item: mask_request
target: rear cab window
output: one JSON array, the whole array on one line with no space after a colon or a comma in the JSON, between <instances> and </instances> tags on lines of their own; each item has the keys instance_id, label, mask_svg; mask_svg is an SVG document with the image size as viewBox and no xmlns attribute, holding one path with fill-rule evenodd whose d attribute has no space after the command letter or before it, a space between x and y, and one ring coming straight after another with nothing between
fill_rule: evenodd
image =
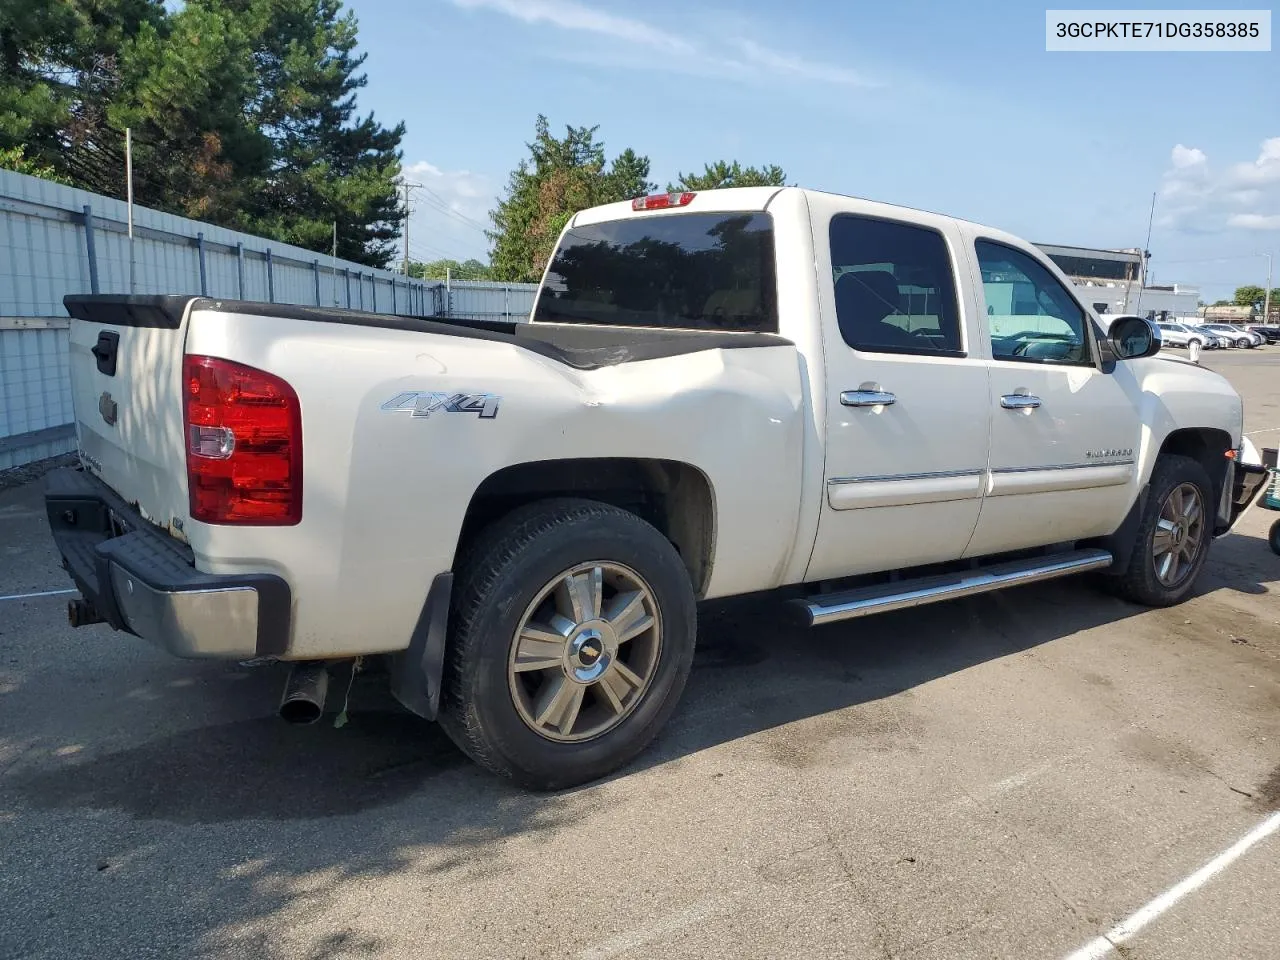
<instances>
[{"instance_id":1,"label":"rear cab window","mask_svg":"<svg viewBox=\"0 0 1280 960\"><path fill-rule=\"evenodd\" d=\"M769 333L779 332L773 220L767 212L655 214L573 227L563 235L540 290L533 318L535 322Z\"/></svg>"}]
</instances>

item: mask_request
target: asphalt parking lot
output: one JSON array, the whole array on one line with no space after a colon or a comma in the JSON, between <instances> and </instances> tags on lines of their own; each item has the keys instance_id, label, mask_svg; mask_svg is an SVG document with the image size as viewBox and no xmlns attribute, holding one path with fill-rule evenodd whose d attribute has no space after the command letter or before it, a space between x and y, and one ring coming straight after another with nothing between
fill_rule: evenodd
<instances>
[{"instance_id":1,"label":"asphalt parking lot","mask_svg":"<svg viewBox=\"0 0 1280 960\"><path fill-rule=\"evenodd\" d=\"M1280 937L1280 832L1259 840L1208 879L1197 872L1280 810L1280 562L1264 541L1273 514L1255 510L1215 548L1195 599L1170 611L1139 610L1074 579L806 632L790 626L772 602L737 602L704 611L700 654L683 705L657 744L630 769L604 783L554 796L525 795L476 770L434 727L396 711L373 676L356 677L348 726L287 727L275 718L283 668L180 662L105 628L67 629L62 595L0 601L0 958L459 958L765 957L1064 958L1073 954L1132 958L1277 957ZM67 589L50 544L37 485L0 491L0 597ZM1280 348L1204 354L1246 397L1247 430L1259 447L1280 444ZM1154 901L1163 907L1117 949L1095 940Z\"/></svg>"}]
</instances>

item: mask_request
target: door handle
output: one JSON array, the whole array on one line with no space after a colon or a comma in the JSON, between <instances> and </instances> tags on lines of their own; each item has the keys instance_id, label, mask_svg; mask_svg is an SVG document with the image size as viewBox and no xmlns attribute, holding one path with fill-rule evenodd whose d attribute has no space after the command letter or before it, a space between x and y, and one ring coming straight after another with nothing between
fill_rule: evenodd
<instances>
[{"instance_id":1,"label":"door handle","mask_svg":"<svg viewBox=\"0 0 1280 960\"><path fill-rule=\"evenodd\" d=\"M840 399L842 405L853 407L862 407L885 406L896 403L896 396L890 392L879 390L856 390L841 392Z\"/></svg>"},{"instance_id":2,"label":"door handle","mask_svg":"<svg viewBox=\"0 0 1280 960\"><path fill-rule=\"evenodd\" d=\"M1034 409L1040 407L1042 402L1039 397L1022 394L1003 395L1000 399L1000 403L1003 408L1015 410L1028 409Z\"/></svg>"}]
</instances>

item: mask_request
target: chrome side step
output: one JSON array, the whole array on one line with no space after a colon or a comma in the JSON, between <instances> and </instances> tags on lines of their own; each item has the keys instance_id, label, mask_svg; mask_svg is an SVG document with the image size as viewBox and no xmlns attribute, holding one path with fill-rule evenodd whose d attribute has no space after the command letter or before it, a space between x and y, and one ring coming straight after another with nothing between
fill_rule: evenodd
<instances>
[{"instance_id":1,"label":"chrome side step","mask_svg":"<svg viewBox=\"0 0 1280 960\"><path fill-rule=\"evenodd\" d=\"M927 577L815 596L791 602L807 625L816 626L988 592L1008 587L1032 583L1108 567L1114 562L1111 553L1098 549L1083 549L1058 554L1002 563L952 574Z\"/></svg>"}]
</instances>

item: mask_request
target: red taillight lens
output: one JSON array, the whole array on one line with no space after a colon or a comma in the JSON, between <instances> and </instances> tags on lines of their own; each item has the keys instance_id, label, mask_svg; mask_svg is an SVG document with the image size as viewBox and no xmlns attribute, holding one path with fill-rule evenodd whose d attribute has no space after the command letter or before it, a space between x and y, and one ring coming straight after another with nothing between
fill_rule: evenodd
<instances>
[{"instance_id":1,"label":"red taillight lens","mask_svg":"<svg viewBox=\"0 0 1280 960\"><path fill-rule=\"evenodd\" d=\"M290 525L299 523L302 511L302 441L300 405L295 391L286 381L265 372L223 359L188 355L184 362L184 409L191 518L211 524Z\"/></svg>"},{"instance_id":2,"label":"red taillight lens","mask_svg":"<svg viewBox=\"0 0 1280 960\"><path fill-rule=\"evenodd\" d=\"M660 194L637 198L632 201L633 210L638 211L662 209L673 207L682 207L688 205L695 197L695 192L683 192L679 193Z\"/></svg>"}]
</instances>

